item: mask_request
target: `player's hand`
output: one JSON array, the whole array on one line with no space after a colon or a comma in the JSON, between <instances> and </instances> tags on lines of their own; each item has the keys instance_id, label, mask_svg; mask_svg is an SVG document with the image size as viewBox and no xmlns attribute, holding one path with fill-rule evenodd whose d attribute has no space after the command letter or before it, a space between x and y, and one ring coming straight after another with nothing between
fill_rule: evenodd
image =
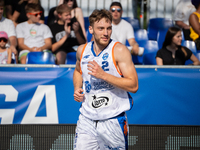
<instances>
[{"instance_id":1,"label":"player's hand","mask_svg":"<svg viewBox=\"0 0 200 150\"><path fill-rule=\"evenodd\" d=\"M93 61L89 61L87 66L89 71L91 72L87 73L97 78L102 79L102 77L103 77L105 73L99 64L94 60Z\"/></svg>"},{"instance_id":2,"label":"player's hand","mask_svg":"<svg viewBox=\"0 0 200 150\"><path fill-rule=\"evenodd\" d=\"M84 89L80 88L76 90L75 89L74 96L74 100L78 102L82 102L84 97L83 90Z\"/></svg>"},{"instance_id":3,"label":"player's hand","mask_svg":"<svg viewBox=\"0 0 200 150\"><path fill-rule=\"evenodd\" d=\"M71 26L68 26L68 23L66 21L64 27L66 34L68 38L71 32Z\"/></svg>"}]
</instances>

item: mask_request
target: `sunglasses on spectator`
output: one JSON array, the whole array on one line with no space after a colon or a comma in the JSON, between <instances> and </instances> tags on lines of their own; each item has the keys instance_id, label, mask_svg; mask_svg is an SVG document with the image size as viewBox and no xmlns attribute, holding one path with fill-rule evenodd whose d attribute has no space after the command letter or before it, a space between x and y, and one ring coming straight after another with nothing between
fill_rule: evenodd
<instances>
[{"instance_id":1,"label":"sunglasses on spectator","mask_svg":"<svg viewBox=\"0 0 200 150\"><path fill-rule=\"evenodd\" d=\"M0 38L0 42L2 42L2 41L6 43L8 40L4 38Z\"/></svg>"},{"instance_id":2,"label":"sunglasses on spectator","mask_svg":"<svg viewBox=\"0 0 200 150\"><path fill-rule=\"evenodd\" d=\"M116 9L118 11L116 12L121 12L121 9L119 8L115 9L117 8L112 8L111 11L114 12L115 12Z\"/></svg>"},{"instance_id":3,"label":"sunglasses on spectator","mask_svg":"<svg viewBox=\"0 0 200 150\"><path fill-rule=\"evenodd\" d=\"M29 13L27 14L34 15L36 18L39 14L41 17L42 11L41 11L37 13Z\"/></svg>"}]
</instances>

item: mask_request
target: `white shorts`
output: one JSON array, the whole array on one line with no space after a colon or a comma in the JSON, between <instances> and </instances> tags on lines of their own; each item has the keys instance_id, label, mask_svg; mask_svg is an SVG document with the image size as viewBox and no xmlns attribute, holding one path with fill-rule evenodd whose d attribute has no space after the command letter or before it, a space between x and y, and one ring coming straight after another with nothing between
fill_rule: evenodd
<instances>
[{"instance_id":1,"label":"white shorts","mask_svg":"<svg viewBox=\"0 0 200 150\"><path fill-rule=\"evenodd\" d=\"M123 113L118 116L110 119L104 120L95 121L87 118L80 114L78 122L77 121L76 133L74 141L74 150L109 150L113 149L118 150L127 150L128 148L128 127L127 118L125 113Z\"/></svg>"}]
</instances>

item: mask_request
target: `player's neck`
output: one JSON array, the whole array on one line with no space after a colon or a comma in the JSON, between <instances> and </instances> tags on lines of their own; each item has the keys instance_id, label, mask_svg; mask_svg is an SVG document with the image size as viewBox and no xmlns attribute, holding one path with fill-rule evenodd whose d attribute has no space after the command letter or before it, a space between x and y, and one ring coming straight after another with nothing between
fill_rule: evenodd
<instances>
[{"instance_id":1,"label":"player's neck","mask_svg":"<svg viewBox=\"0 0 200 150\"><path fill-rule=\"evenodd\" d=\"M102 52L100 51L104 51L103 50L106 46L99 44L96 42L94 42L93 47L93 49L96 55L100 55L98 54Z\"/></svg>"}]
</instances>

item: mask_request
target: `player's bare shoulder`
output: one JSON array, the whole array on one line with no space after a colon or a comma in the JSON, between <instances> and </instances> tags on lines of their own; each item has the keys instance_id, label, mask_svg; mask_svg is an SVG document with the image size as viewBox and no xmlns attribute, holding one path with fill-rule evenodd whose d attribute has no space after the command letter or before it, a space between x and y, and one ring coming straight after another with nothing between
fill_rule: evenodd
<instances>
[{"instance_id":1,"label":"player's bare shoulder","mask_svg":"<svg viewBox=\"0 0 200 150\"><path fill-rule=\"evenodd\" d=\"M122 58L126 59L131 58L131 54L127 47L124 45L120 43L117 43L114 48L114 56L116 60L116 61Z\"/></svg>"},{"instance_id":2,"label":"player's bare shoulder","mask_svg":"<svg viewBox=\"0 0 200 150\"><path fill-rule=\"evenodd\" d=\"M123 52L121 53L125 52L129 52L129 51L125 45L121 43L117 43L115 47L114 46L114 51L118 53L120 53Z\"/></svg>"},{"instance_id":3,"label":"player's bare shoulder","mask_svg":"<svg viewBox=\"0 0 200 150\"><path fill-rule=\"evenodd\" d=\"M79 60L81 56L83 50L86 45L87 44L83 44L81 45L77 48L77 52L76 56L77 60Z\"/></svg>"}]
</instances>

